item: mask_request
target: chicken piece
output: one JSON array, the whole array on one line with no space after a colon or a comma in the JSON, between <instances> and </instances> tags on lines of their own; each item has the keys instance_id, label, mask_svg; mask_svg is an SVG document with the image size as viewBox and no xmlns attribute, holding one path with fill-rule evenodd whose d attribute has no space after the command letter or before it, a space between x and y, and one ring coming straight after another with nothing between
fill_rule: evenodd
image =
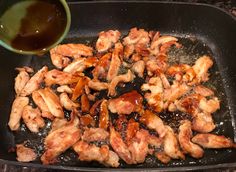
<instances>
[{"instance_id":1,"label":"chicken piece","mask_svg":"<svg viewBox=\"0 0 236 172\"><path fill-rule=\"evenodd\" d=\"M91 118L91 115L87 114L80 117L80 124L84 126L89 126L89 125L94 127L95 126L95 122L92 116Z\"/></svg>"},{"instance_id":2,"label":"chicken piece","mask_svg":"<svg viewBox=\"0 0 236 172\"><path fill-rule=\"evenodd\" d=\"M91 79L85 76L83 77L81 77L78 81L76 85L74 91L73 89L72 99L71 97L72 101L74 101L82 95L84 91L85 85L87 85L90 80Z\"/></svg>"},{"instance_id":3,"label":"chicken piece","mask_svg":"<svg viewBox=\"0 0 236 172\"><path fill-rule=\"evenodd\" d=\"M107 130L109 125L109 117L108 104L107 100L103 100L100 106L99 122L99 127L104 129Z\"/></svg>"},{"instance_id":4,"label":"chicken piece","mask_svg":"<svg viewBox=\"0 0 236 172\"><path fill-rule=\"evenodd\" d=\"M111 53L106 53L108 54L103 55L99 60L97 64L92 72L94 80L95 79L106 79L107 75L110 65Z\"/></svg>"},{"instance_id":5,"label":"chicken piece","mask_svg":"<svg viewBox=\"0 0 236 172\"><path fill-rule=\"evenodd\" d=\"M8 124L8 125L12 131L18 130L20 126L20 122L22 115L24 107L29 104L29 98L27 97L16 97L14 101L13 102L11 110L10 117Z\"/></svg>"},{"instance_id":6,"label":"chicken piece","mask_svg":"<svg viewBox=\"0 0 236 172\"><path fill-rule=\"evenodd\" d=\"M199 86L195 86L193 89L193 90L195 93L200 95L204 97L213 96L214 94L214 92L210 89L202 85L197 85Z\"/></svg>"},{"instance_id":7,"label":"chicken piece","mask_svg":"<svg viewBox=\"0 0 236 172\"><path fill-rule=\"evenodd\" d=\"M186 73L187 69L188 70L192 67L186 64L175 64L171 66L167 69L166 73L171 76L173 77L177 75L180 75L182 80L183 75ZM176 79L178 80L177 77Z\"/></svg>"},{"instance_id":8,"label":"chicken piece","mask_svg":"<svg viewBox=\"0 0 236 172\"><path fill-rule=\"evenodd\" d=\"M192 68L193 68L194 72L196 73L196 77L197 83L208 81L209 77L208 71L210 67L211 68L213 64L213 62L209 56L205 56L205 55L203 56L198 59L197 60Z\"/></svg>"},{"instance_id":9,"label":"chicken piece","mask_svg":"<svg viewBox=\"0 0 236 172\"><path fill-rule=\"evenodd\" d=\"M91 58L77 58L71 63L63 69L64 72L73 73L79 72L83 72L86 69L90 67L95 66L95 65L97 62L97 58L93 57L89 57Z\"/></svg>"},{"instance_id":10,"label":"chicken piece","mask_svg":"<svg viewBox=\"0 0 236 172\"><path fill-rule=\"evenodd\" d=\"M15 83L14 87L16 94L16 95L20 95L21 93L21 92L29 80L30 78L29 74L24 70L21 70L15 79Z\"/></svg>"},{"instance_id":11,"label":"chicken piece","mask_svg":"<svg viewBox=\"0 0 236 172\"><path fill-rule=\"evenodd\" d=\"M103 100L103 99L96 101L92 106L92 108L91 106L89 113L90 111L90 115L94 116L98 115L99 109L100 111L99 106Z\"/></svg>"},{"instance_id":12,"label":"chicken piece","mask_svg":"<svg viewBox=\"0 0 236 172\"><path fill-rule=\"evenodd\" d=\"M135 73L140 77L143 78L145 67L145 62L142 60L138 60L140 61L135 62L132 67L131 70Z\"/></svg>"},{"instance_id":13,"label":"chicken piece","mask_svg":"<svg viewBox=\"0 0 236 172\"><path fill-rule=\"evenodd\" d=\"M178 143L178 141L173 130L168 126L166 126L166 131L167 129L166 136L165 134L163 145L165 154L174 159L185 159L185 158L184 154L180 151Z\"/></svg>"},{"instance_id":14,"label":"chicken piece","mask_svg":"<svg viewBox=\"0 0 236 172\"><path fill-rule=\"evenodd\" d=\"M215 97L209 100L205 99L207 98L202 98L199 103L199 108L203 110L205 112L209 113L213 113L219 109L220 109L220 102L217 97Z\"/></svg>"},{"instance_id":15,"label":"chicken piece","mask_svg":"<svg viewBox=\"0 0 236 172\"><path fill-rule=\"evenodd\" d=\"M68 120L64 118L65 119L55 118L52 122L51 128L50 132L52 132L65 126L71 122L69 121Z\"/></svg>"},{"instance_id":16,"label":"chicken piece","mask_svg":"<svg viewBox=\"0 0 236 172\"><path fill-rule=\"evenodd\" d=\"M127 132L127 127L126 126L128 125L128 121L125 115L120 115L118 119L116 121L115 119L115 124L116 128L114 128L122 134L122 138L125 138L125 134L127 133L126 130Z\"/></svg>"},{"instance_id":17,"label":"chicken piece","mask_svg":"<svg viewBox=\"0 0 236 172\"><path fill-rule=\"evenodd\" d=\"M199 111L199 103L202 98L203 97L197 94L189 94L188 96L184 97L181 99L177 101L175 101L175 104L178 110L191 114L193 116L195 116Z\"/></svg>"},{"instance_id":18,"label":"chicken piece","mask_svg":"<svg viewBox=\"0 0 236 172\"><path fill-rule=\"evenodd\" d=\"M33 91L38 90L40 88L40 84L43 80L48 70L48 67L45 66L41 68L37 73L33 75L22 90L20 95L22 96L26 96L30 95Z\"/></svg>"},{"instance_id":19,"label":"chicken piece","mask_svg":"<svg viewBox=\"0 0 236 172\"><path fill-rule=\"evenodd\" d=\"M129 147L128 147L131 153L133 164L142 163L144 162L146 157L148 153L148 145L147 138L149 134L148 133L146 130L140 129L142 130L137 131L135 137L132 139L130 144Z\"/></svg>"},{"instance_id":20,"label":"chicken piece","mask_svg":"<svg viewBox=\"0 0 236 172\"><path fill-rule=\"evenodd\" d=\"M102 141L104 141L108 139L109 138L109 134L105 129L99 128L89 128L85 130L83 134L82 139L83 140L87 142Z\"/></svg>"},{"instance_id":21,"label":"chicken piece","mask_svg":"<svg viewBox=\"0 0 236 172\"><path fill-rule=\"evenodd\" d=\"M165 89L164 92L164 101L170 102L174 102L174 101L182 96L187 93L190 89L191 88L184 83L180 84L176 82L174 84L173 83L169 89Z\"/></svg>"},{"instance_id":22,"label":"chicken piece","mask_svg":"<svg viewBox=\"0 0 236 172\"><path fill-rule=\"evenodd\" d=\"M110 99L108 103L108 109L113 113L118 113L119 115L126 114L124 115L129 115L130 113L135 112L141 113L143 109L143 108L142 104L143 100L142 96L136 91L132 91L128 93L126 93L124 94L119 97L114 99Z\"/></svg>"},{"instance_id":23,"label":"chicken piece","mask_svg":"<svg viewBox=\"0 0 236 172\"><path fill-rule=\"evenodd\" d=\"M43 164L48 165L46 164L51 164L55 162L57 157L77 142L80 138L80 129L78 128L79 120L77 117L74 117L70 123L64 126L49 133L45 139L44 143L45 147L45 151L43 155L41 156L41 160Z\"/></svg>"},{"instance_id":24,"label":"chicken piece","mask_svg":"<svg viewBox=\"0 0 236 172\"><path fill-rule=\"evenodd\" d=\"M129 33L128 36L123 39L123 44L125 45L129 45L136 44L134 45L140 44L144 44L144 45L149 43L150 42L150 38L149 37L148 32L147 32L143 29L132 28Z\"/></svg>"},{"instance_id":25,"label":"chicken piece","mask_svg":"<svg viewBox=\"0 0 236 172\"><path fill-rule=\"evenodd\" d=\"M157 38L151 42L150 49L152 54L154 55L158 55L160 51L160 47L165 45L166 44L172 43L169 45L168 46L174 45L178 40L177 38L170 36L160 36L162 37ZM162 51L163 53L163 50Z\"/></svg>"},{"instance_id":26,"label":"chicken piece","mask_svg":"<svg viewBox=\"0 0 236 172\"><path fill-rule=\"evenodd\" d=\"M155 152L155 157L160 161L165 164L169 163L171 160L171 158L167 155L165 154L167 153L161 152L157 152L156 154Z\"/></svg>"},{"instance_id":27,"label":"chicken piece","mask_svg":"<svg viewBox=\"0 0 236 172\"><path fill-rule=\"evenodd\" d=\"M50 50L50 56L52 64L59 69L61 69L65 67L70 63L70 59L69 58L64 56L60 54L57 54L56 49L58 48L56 47Z\"/></svg>"},{"instance_id":28,"label":"chicken piece","mask_svg":"<svg viewBox=\"0 0 236 172\"><path fill-rule=\"evenodd\" d=\"M81 108L82 112L89 112L90 107L90 103L88 98L86 94L83 94L81 97Z\"/></svg>"},{"instance_id":29,"label":"chicken piece","mask_svg":"<svg viewBox=\"0 0 236 172\"><path fill-rule=\"evenodd\" d=\"M130 45L126 45L124 48L124 58L127 59L132 55L135 49L134 45L132 44L128 44Z\"/></svg>"},{"instance_id":30,"label":"chicken piece","mask_svg":"<svg viewBox=\"0 0 236 172\"><path fill-rule=\"evenodd\" d=\"M183 120L182 122L181 120L181 126L180 124L178 138L180 146L184 152L185 152L191 155L192 157L197 158L201 158L203 156L204 152L202 148L195 144L191 142L192 133L191 126L191 122L187 120Z\"/></svg>"},{"instance_id":31,"label":"chicken piece","mask_svg":"<svg viewBox=\"0 0 236 172\"><path fill-rule=\"evenodd\" d=\"M61 55L63 56L76 58L82 56L91 56L93 55L93 51L92 47L87 46L83 44L62 44L57 46L53 49L53 53L58 54L56 55Z\"/></svg>"},{"instance_id":32,"label":"chicken piece","mask_svg":"<svg viewBox=\"0 0 236 172\"><path fill-rule=\"evenodd\" d=\"M95 79L91 80L88 82L88 87L94 90L99 91L108 89L109 85L107 84L109 83L101 82L98 80L93 80Z\"/></svg>"},{"instance_id":33,"label":"chicken piece","mask_svg":"<svg viewBox=\"0 0 236 172\"><path fill-rule=\"evenodd\" d=\"M226 136L221 135L221 136L213 134L197 134L192 138L192 142L193 142L205 148L211 148L215 149L224 148L236 148L236 144L230 139L225 137Z\"/></svg>"},{"instance_id":34,"label":"chicken piece","mask_svg":"<svg viewBox=\"0 0 236 172\"><path fill-rule=\"evenodd\" d=\"M53 120L54 118L54 116L53 116L48 108L48 107L45 102L41 95L40 95L38 91L34 91L32 94L32 98L34 102L38 107L41 111L42 113L42 117L43 117Z\"/></svg>"},{"instance_id":35,"label":"chicken piece","mask_svg":"<svg viewBox=\"0 0 236 172\"><path fill-rule=\"evenodd\" d=\"M79 78L80 80L81 74L75 73L73 74L61 71L54 69L52 70L47 72L45 76L45 82L47 86L50 86L54 84L63 85L71 84L74 83L78 82Z\"/></svg>"},{"instance_id":36,"label":"chicken piece","mask_svg":"<svg viewBox=\"0 0 236 172\"><path fill-rule=\"evenodd\" d=\"M142 58L142 56L136 52L137 53L134 53L131 57L131 61L135 63L136 62L141 60Z\"/></svg>"},{"instance_id":37,"label":"chicken piece","mask_svg":"<svg viewBox=\"0 0 236 172\"><path fill-rule=\"evenodd\" d=\"M171 87L169 82L165 74L161 73L159 75L162 82L163 86L165 89L169 89Z\"/></svg>"},{"instance_id":38,"label":"chicken piece","mask_svg":"<svg viewBox=\"0 0 236 172\"><path fill-rule=\"evenodd\" d=\"M96 48L98 52L102 52L106 51L114 45L112 44L115 44L119 39L121 35L121 33L117 30L109 30L105 32L103 31L99 33L99 37L96 43Z\"/></svg>"},{"instance_id":39,"label":"chicken piece","mask_svg":"<svg viewBox=\"0 0 236 172\"><path fill-rule=\"evenodd\" d=\"M26 105L23 110L22 116L23 120L27 127L30 131L35 133L39 132L39 129L44 127L45 125L44 119L41 117L41 113L38 108L36 109L32 108L30 105Z\"/></svg>"},{"instance_id":40,"label":"chicken piece","mask_svg":"<svg viewBox=\"0 0 236 172\"><path fill-rule=\"evenodd\" d=\"M162 144L163 140L162 138L159 138L154 135L149 134L147 138L147 140L148 144L157 148L160 148Z\"/></svg>"},{"instance_id":41,"label":"chicken piece","mask_svg":"<svg viewBox=\"0 0 236 172\"><path fill-rule=\"evenodd\" d=\"M109 87L108 91L108 95L113 96L117 95L116 94L116 86L121 82L125 83L133 81L134 77L135 77L131 71L129 69L127 73L122 75L116 76L112 79L110 84Z\"/></svg>"},{"instance_id":42,"label":"chicken piece","mask_svg":"<svg viewBox=\"0 0 236 172\"><path fill-rule=\"evenodd\" d=\"M37 156L37 154L30 148L28 148L21 144L17 144L16 147L17 161L24 162L30 162L36 160Z\"/></svg>"},{"instance_id":43,"label":"chicken piece","mask_svg":"<svg viewBox=\"0 0 236 172\"><path fill-rule=\"evenodd\" d=\"M153 77L149 79L148 83L142 85L141 87L142 91L146 91L150 90L152 92L150 93L145 93L145 98L146 98L149 105L157 112L161 112L163 108L163 90L164 92L163 87L161 79L158 77Z\"/></svg>"},{"instance_id":44,"label":"chicken piece","mask_svg":"<svg viewBox=\"0 0 236 172\"><path fill-rule=\"evenodd\" d=\"M43 99L49 110L52 115L58 118L64 118L64 114L62 106L61 106L59 97L49 88L44 88L46 89L42 89L38 90L38 91L40 95Z\"/></svg>"},{"instance_id":45,"label":"chicken piece","mask_svg":"<svg viewBox=\"0 0 236 172\"><path fill-rule=\"evenodd\" d=\"M206 133L213 131L215 128L216 127L212 118L212 115L208 113L197 113L194 117L192 123L192 129L195 131Z\"/></svg>"},{"instance_id":46,"label":"chicken piece","mask_svg":"<svg viewBox=\"0 0 236 172\"><path fill-rule=\"evenodd\" d=\"M115 131L114 127L111 126L110 129L110 143L113 149L118 155L120 158L124 160L127 164L131 164L133 163L132 159L131 154L127 146L122 139L121 135L116 131Z\"/></svg>"},{"instance_id":47,"label":"chicken piece","mask_svg":"<svg viewBox=\"0 0 236 172\"><path fill-rule=\"evenodd\" d=\"M67 110L73 111L71 110L78 108L79 106L79 104L78 103L74 103L69 97L67 94L68 93L61 93L59 97L60 101L60 104Z\"/></svg>"},{"instance_id":48,"label":"chicken piece","mask_svg":"<svg viewBox=\"0 0 236 172\"><path fill-rule=\"evenodd\" d=\"M112 54L110 66L107 74L107 81L109 81L110 82L114 77L118 75L119 69L121 65L121 63L120 56L122 52L123 54L123 45L120 43L116 43L115 46L115 48Z\"/></svg>"},{"instance_id":49,"label":"chicken piece","mask_svg":"<svg viewBox=\"0 0 236 172\"><path fill-rule=\"evenodd\" d=\"M109 148L107 145L103 145L100 147L98 147L92 144L90 145L87 143L83 141L78 141L73 147L74 151L78 153L80 162L81 161L97 161L107 166L116 167L120 166L119 165L119 158L115 152L109 150Z\"/></svg>"},{"instance_id":50,"label":"chicken piece","mask_svg":"<svg viewBox=\"0 0 236 172\"><path fill-rule=\"evenodd\" d=\"M145 110L144 115L143 113L140 119L140 122L144 123L149 129L151 129L155 130L158 134L160 138L163 138L165 136L166 132L166 128L162 120L155 114L149 110Z\"/></svg>"},{"instance_id":51,"label":"chicken piece","mask_svg":"<svg viewBox=\"0 0 236 172\"><path fill-rule=\"evenodd\" d=\"M171 47L171 46L175 45L176 48L181 48L182 45L177 42L174 40L175 41L170 41L166 43L165 43L161 46L160 47L160 52L158 53L162 54L166 54L169 50Z\"/></svg>"},{"instance_id":52,"label":"chicken piece","mask_svg":"<svg viewBox=\"0 0 236 172\"><path fill-rule=\"evenodd\" d=\"M24 71L28 73L33 73L34 72L33 68L26 66L22 66L24 67L18 67L14 69L20 72Z\"/></svg>"},{"instance_id":53,"label":"chicken piece","mask_svg":"<svg viewBox=\"0 0 236 172\"><path fill-rule=\"evenodd\" d=\"M132 138L135 137L136 134L139 129L139 123L134 121L135 120L131 118L128 122L126 133L126 141L127 145L129 145L131 141Z\"/></svg>"},{"instance_id":54,"label":"chicken piece","mask_svg":"<svg viewBox=\"0 0 236 172\"><path fill-rule=\"evenodd\" d=\"M57 87L57 92L61 93L66 92L64 93L72 94L73 92L71 88L67 85L64 85Z\"/></svg>"},{"instance_id":55,"label":"chicken piece","mask_svg":"<svg viewBox=\"0 0 236 172\"><path fill-rule=\"evenodd\" d=\"M146 67L148 75L151 76L155 74L165 73L165 71L166 71L168 67L167 60L167 56L163 54L159 55L154 57L155 56L149 56L149 57L146 61Z\"/></svg>"}]
</instances>

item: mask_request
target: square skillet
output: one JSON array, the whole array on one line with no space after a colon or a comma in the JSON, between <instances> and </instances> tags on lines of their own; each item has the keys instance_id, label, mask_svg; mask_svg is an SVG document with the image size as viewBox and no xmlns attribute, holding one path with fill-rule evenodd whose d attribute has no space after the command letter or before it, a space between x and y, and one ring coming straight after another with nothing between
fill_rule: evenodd
<instances>
[{"instance_id":1,"label":"square skillet","mask_svg":"<svg viewBox=\"0 0 236 172\"><path fill-rule=\"evenodd\" d=\"M208 53L212 55L215 61L211 76L217 78L213 84L216 85L217 94L220 98L221 102L221 109L213 116L217 126L213 133L222 134L236 140L236 130L235 126L236 120L236 50L235 42L236 36L236 22L235 18L218 8L208 5L199 4L179 3L147 2L117 2L79 2L69 3L72 15L72 23L70 31L65 42L83 42L86 40L94 40L100 31L111 29L118 29L124 33L128 33L129 29L133 27L143 28L147 30L158 30L163 34L171 34L179 37L192 38L196 38L200 41L190 48L192 53L197 53L200 55L206 53L204 46L209 48ZM47 65L51 66L48 53L41 57L19 55L0 48L0 76L1 80L0 89L0 113L1 117L0 124L0 163L22 166L63 170L100 171L110 171L112 168L106 168L96 163L73 162L69 163L65 160L70 158L71 152L65 154L63 161L57 165L45 166L41 165L40 162L28 163L20 163L15 160L15 153L9 153L8 150L17 143L24 140L25 133L20 136L14 135L7 127L12 102L14 98L14 79L17 74L14 70L15 67L26 65L32 66L37 71L42 65ZM164 165L152 158L148 157L144 164L136 165L122 165L120 168L111 170L125 171L154 170L169 171L198 169L223 168L236 167L236 150L226 150L205 150L205 154L202 159L196 160L189 157L184 161L171 161L170 164ZM184 46L188 46L188 42L183 42Z\"/></svg>"}]
</instances>

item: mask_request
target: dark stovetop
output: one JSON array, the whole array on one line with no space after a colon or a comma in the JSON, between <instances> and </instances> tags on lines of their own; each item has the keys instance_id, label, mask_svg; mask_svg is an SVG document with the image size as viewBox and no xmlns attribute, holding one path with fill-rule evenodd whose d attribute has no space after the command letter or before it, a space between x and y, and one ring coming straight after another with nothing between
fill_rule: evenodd
<instances>
[{"instance_id":1,"label":"dark stovetop","mask_svg":"<svg viewBox=\"0 0 236 172\"><path fill-rule=\"evenodd\" d=\"M227 11L236 17L236 0L167 0L165 1L172 2L181 2L200 3L204 3L214 5L223 9L226 11ZM56 172L53 170L39 169L23 167L19 167L5 164L0 164L0 172ZM236 172L236 171L235 167L234 169L220 169L206 170L209 172ZM79 0L77 0L66 0L69 2L75 2ZM64 172L61 170L57 170L57 172Z\"/></svg>"}]
</instances>

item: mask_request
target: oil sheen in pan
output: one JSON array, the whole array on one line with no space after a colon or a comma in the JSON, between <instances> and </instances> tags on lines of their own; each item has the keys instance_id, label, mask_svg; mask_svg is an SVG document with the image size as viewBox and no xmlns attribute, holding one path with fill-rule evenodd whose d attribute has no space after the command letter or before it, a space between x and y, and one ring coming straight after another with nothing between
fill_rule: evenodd
<instances>
[{"instance_id":1,"label":"oil sheen in pan","mask_svg":"<svg viewBox=\"0 0 236 172\"><path fill-rule=\"evenodd\" d=\"M214 133L218 134L222 134L233 138L233 131L231 119L227 105L227 101L221 76L217 66L214 61L214 66L210 70L210 80L204 84L216 91L216 96L221 100L221 106L220 110L216 112L213 116L215 123L217 127ZM169 63L173 64L176 63L186 63L191 65L194 64L195 60L202 55L207 55L214 56L210 48L202 42L194 38L179 38L179 42L183 45L181 49L171 48L169 52ZM233 150L224 149L226 150L213 151L215 150L205 150L205 154L203 158L199 160L188 157L184 160L173 160L167 164L163 164L159 162L156 158L148 155L144 163L136 165L128 165L121 161L120 167L124 167L129 168L129 167L142 168L161 167L186 166L206 164L212 164L216 161L224 160L225 155ZM21 124L20 130L15 133L15 140L16 144L22 143L25 141L27 146L32 148L38 153L39 157L43 154L44 148L43 143L44 139L47 135L50 130L51 123L48 119L46 122L46 127L42 129L39 133L35 134L30 132L24 124ZM69 149L58 157L58 163L55 165L77 166L90 167L105 167L97 162L82 162L78 160L78 156L73 150ZM176 132L179 125L179 121L184 118L190 118L189 115L178 112L171 113L169 112L161 112L160 116L166 124L170 125ZM118 96L126 92L128 92L134 89L141 93L140 87L144 82L144 80L140 78L136 78L132 83L125 84L124 88L117 88ZM40 69L44 65L48 65L52 70L53 66L50 61L50 58L40 58L40 62L37 57L33 57L30 65L35 69ZM67 39L64 43L74 42L78 42L78 40L83 43L90 45L93 45L96 38L94 37L87 37L83 38L77 38ZM133 118L137 120L138 116L132 113L128 118ZM113 120L117 119L117 115L113 114L109 114ZM106 96L106 92L102 92L99 96L99 98ZM65 116L69 118L69 112L65 112ZM36 159L35 163L40 163L40 159ZM48 54L44 56L48 56Z\"/></svg>"}]
</instances>

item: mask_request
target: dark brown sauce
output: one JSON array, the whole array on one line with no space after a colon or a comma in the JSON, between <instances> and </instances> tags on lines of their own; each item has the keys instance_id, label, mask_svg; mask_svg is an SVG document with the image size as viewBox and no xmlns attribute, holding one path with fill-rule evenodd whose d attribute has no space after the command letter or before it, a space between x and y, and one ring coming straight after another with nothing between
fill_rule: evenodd
<instances>
[{"instance_id":1,"label":"dark brown sauce","mask_svg":"<svg viewBox=\"0 0 236 172\"><path fill-rule=\"evenodd\" d=\"M31 51L34 50L41 50L51 45L56 42L64 31L66 27L67 19L65 10L63 6L59 0L37 0L27 8L26 15L21 21L21 24L19 32L16 36L11 43L12 47L21 50Z\"/></svg>"}]
</instances>

